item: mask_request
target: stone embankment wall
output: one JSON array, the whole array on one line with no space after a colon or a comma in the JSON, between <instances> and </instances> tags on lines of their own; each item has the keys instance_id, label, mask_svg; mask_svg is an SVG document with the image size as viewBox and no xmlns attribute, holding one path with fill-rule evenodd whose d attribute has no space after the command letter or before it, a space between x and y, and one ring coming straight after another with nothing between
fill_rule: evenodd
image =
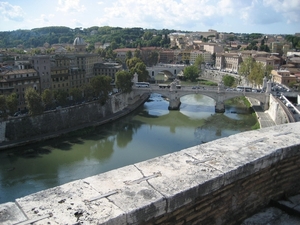
<instances>
[{"instance_id":1,"label":"stone embankment wall","mask_svg":"<svg viewBox=\"0 0 300 225\"><path fill-rule=\"evenodd\" d=\"M281 124L288 123L288 118L284 110L279 103L278 103L276 98L272 95L270 95L270 97L269 108L267 112L275 123L276 124Z\"/></svg>"},{"instance_id":2,"label":"stone embankment wall","mask_svg":"<svg viewBox=\"0 0 300 225\"><path fill-rule=\"evenodd\" d=\"M147 99L147 96L135 96L133 92L129 94L118 94L111 96L110 100L105 105L101 105L98 101L89 102L84 104L68 107L46 112L40 115L19 117L14 118L1 122L0 127L0 139L3 144L15 141L22 143L22 140L29 142L32 138L36 137L37 140L46 138L49 136L55 136L75 130L90 126L94 126L106 120L112 120L121 116L114 116L119 113L127 107L131 106L134 108L136 103L141 104L143 100ZM122 115L128 113L126 110Z\"/></svg>"},{"instance_id":3,"label":"stone embankment wall","mask_svg":"<svg viewBox=\"0 0 300 225\"><path fill-rule=\"evenodd\" d=\"M265 207L272 200L277 200L286 196L299 194L300 186L300 134L299 123L292 123L270 127L263 129L241 133L166 155L84 179L72 182L50 189L17 199L13 202L0 205L0 215L4 218L1 222L5 224L12 224L24 221L38 221L34 224L116 224L120 225L137 224L213 224L221 225L241 224L243 220Z\"/></svg>"},{"instance_id":4,"label":"stone embankment wall","mask_svg":"<svg viewBox=\"0 0 300 225\"><path fill-rule=\"evenodd\" d=\"M203 70L200 77L201 79L201 77L205 79L211 80L215 82L221 82L224 75L229 75L233 77L237 80L239 81L240 79L240 85L246 85L246 83L245 79L237 74L227 73L229 72L224 72L217 70L209 70L205 69L207 70Z\"/></svg>"}]
</instances>

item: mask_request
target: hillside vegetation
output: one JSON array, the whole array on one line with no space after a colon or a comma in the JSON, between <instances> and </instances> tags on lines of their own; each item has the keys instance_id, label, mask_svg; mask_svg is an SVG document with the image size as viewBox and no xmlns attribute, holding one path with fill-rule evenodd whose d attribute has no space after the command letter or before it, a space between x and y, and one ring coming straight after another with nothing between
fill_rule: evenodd
<instances>
[{"instance_id":1,"label":"hillside vegetation","mask_svg":"<svg viewBox=\"0 0 300 225\"><path fill-rule=\"evenodd\" d=\"M50 45L60 43L67 43L71 44L77 36L81 36L85 41L91 45L93 45L97 42L103 43L110 43L114 48L133 47L144 47L148 46L169 47L170 41L167 36L170 33L175 32L175 30L171 30L165 29L161 30L137 28L129 28L111 27L107 26L101 27L96 26L84 29L78 28L72 29L68 27L58 26L53 26L49 27L37 28L29 30L21 30L0 32L0 48L13 48L19 45L23 45L24 48L34 48L43 46L45 43L49 43Z\"/></svg>"}]
</instances>

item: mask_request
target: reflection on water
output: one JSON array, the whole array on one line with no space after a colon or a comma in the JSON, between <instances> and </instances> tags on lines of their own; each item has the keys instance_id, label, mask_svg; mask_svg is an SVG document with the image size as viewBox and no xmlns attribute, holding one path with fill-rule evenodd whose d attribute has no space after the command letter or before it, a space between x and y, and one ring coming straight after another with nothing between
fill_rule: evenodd
<instances>
[{"instance_id":1,"label":"reflection on water","mask_svg":"<svg viewBox=\"0 0 300 225\"><path fill-rule=\"evenodd\" d=\"M68 182L97 174L127 165L176 151L243 131L248 130L255 124L256 120L244 108L229 107L224 114L214 114L214 100L201 95L191 95L181 98L182 103L179 111L169 111L167 101L157 94L153 94L149 100L142 106L131 114L117 121L95 128L91 128L92 132L82 131L80 135L52 140L20 148L11 149L0 153L0 203L11 201L19 197ZM230 113L234 110L240 113Z\"/></svg>"}]
</instances>

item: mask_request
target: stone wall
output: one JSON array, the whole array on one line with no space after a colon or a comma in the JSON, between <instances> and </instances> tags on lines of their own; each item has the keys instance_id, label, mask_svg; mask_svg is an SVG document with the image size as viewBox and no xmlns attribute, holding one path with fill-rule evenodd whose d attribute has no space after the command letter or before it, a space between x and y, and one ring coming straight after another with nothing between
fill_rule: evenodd
<instances>
[{"instance_id":1,"label":"stone wall","mask_svg":"<svg viewBox=\"0 0 300 225\"><path fill-rule=\"evenodd\" d=\"M272 95L270 95L270 97L269 108L267 112L275 123L276 124L281 124L288 123L288 119L286 114L284 110L279 104L277 101L277 99Z\"/></svg>"},{"instance_id":2,"label":"stone wall","mask_svg":"<svg viewBox=\"0 0 300 225\"><path fill-rule=\"evenodd\" d=\"M98 101L89 102L84 104L68 107L46 112L40 115L34 116L26 116L13 118L6 121L1 122L0 131L2 142L4 141L8 142L17 140L21 142L33 137L42 138L42 136L52 135L69 132L73 130L95 125L100 122L109 117L113 117L113 115L123 110L130 105L132 105L139 101L141 97L134 98L132 93L130 94L117 94L112 96L110 100L105 105L101 105Z\"/></svg>"},{"instance_id":3,"label":"stone wall","mask_svg":"<svg viewBox=\"0 0 300 225\"><path fill-rule=\"evenodd\" d=\"M27 220L27 222L38 221L34 224L73 224L77 223L98 224L201 224L240 224L243 220L265 207L271 199L276 200L286 196L298 194L300 189L300 134L299 123L290 123L237 134L173 153L124 167L91 177L69 183L17 199L13 202L0 205L0 215L4 218L1 222L5 224L11 224Z\"/></svg>"},{"instance_id":4,"label":"stone wall","mask_svg":"<svg viewBox=\"0 0 300 225\"><path fill-rule=\"evenodd\" d=\"M204 70L203 71L200 77L201 79L201 77L205 79L211 80L215 82L221 82L223 77L223 76L228 75L233 77L237 80L240 81L239 85L252 86L250 85L249 85L243 77L237 74L227 73L229 72L224 72L217 70L206 70L208 69Z\"/></svg>"}]
</instances>

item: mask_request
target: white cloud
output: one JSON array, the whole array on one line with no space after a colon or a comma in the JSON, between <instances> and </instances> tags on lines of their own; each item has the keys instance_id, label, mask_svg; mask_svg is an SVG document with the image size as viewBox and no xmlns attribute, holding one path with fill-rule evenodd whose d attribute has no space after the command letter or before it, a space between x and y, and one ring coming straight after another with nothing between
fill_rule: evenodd
<instances>
[{"instance_id":1,"label":"white cloud","mask_svg":"<svg viewBox=\"0 0 300 225\"><path fill-rule=\"evenodd\" d=\"M21 7L16 5L12 5L7 2L0 2L0 18L1 18L7 21L10 20L17 21L19 22L24 20L25 13L23 11Z\"/></svg>"},{"instance_id":2,"label":"white cloud","mask_svg":"<svg viewBox=\"0 0 300 225\"><path fill-rule=\"evenodd\" d=\"M264 5L271 8L276 12L280 14L285 18L287 22L300 22L300 1L298 0L263 0Z\"/></svg>"},{"instance_id":3,"label":"white cloud","mask_svg":"<svg viewBox=\"0 0 300 225\"><path fill-rule=\"evenodd\" d=\"M58 7L56 9L57 11L68 12L81 12L86 10L85 6L84 5L80 5L80 0L58 0Z\"/></svg>"}]
</instances>

